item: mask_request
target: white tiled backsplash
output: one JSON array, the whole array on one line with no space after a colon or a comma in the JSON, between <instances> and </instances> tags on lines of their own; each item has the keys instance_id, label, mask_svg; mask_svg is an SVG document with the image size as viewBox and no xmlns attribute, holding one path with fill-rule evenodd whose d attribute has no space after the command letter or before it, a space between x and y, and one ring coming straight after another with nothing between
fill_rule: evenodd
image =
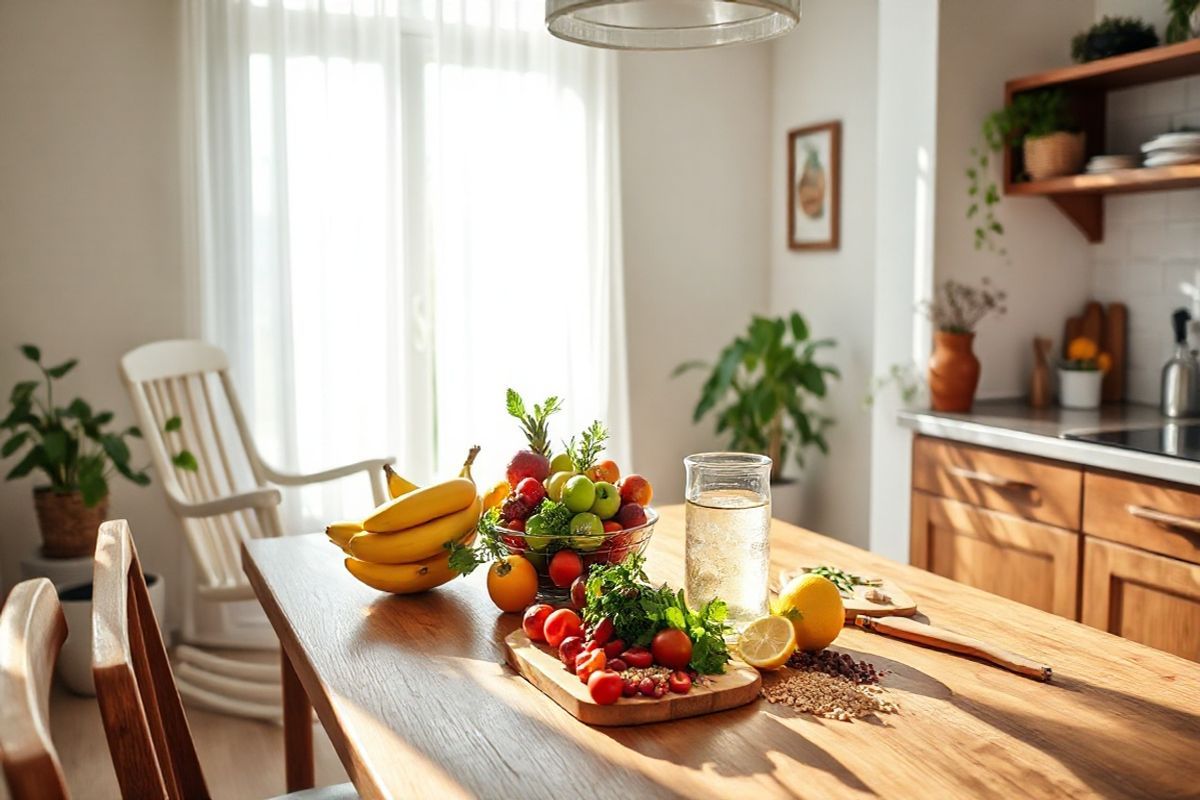
<instances>
[{"instance_id":1,"label":"white tiled backsplash","mask_svg":"<svg viewBox=\"0 0 1200 800\"><path fill-rule=\"evenodd\" d=\"M1161 368L1172 352L1171 311L1192 305L1177 287L1182 282L1194 283L1200 263L1200 188L1167 192L1108 196L1105 200L1105 223L1104 242L1091 246L1091 295L1101 302L1123 301L1129 306L1128 375L1128 399L1157 404ZM1200 76L1110 92L1108 99L1107 152L1137 154L1142 143L1160 133L1187 126L1200 131Z\"/></svg>"}]
</instances>

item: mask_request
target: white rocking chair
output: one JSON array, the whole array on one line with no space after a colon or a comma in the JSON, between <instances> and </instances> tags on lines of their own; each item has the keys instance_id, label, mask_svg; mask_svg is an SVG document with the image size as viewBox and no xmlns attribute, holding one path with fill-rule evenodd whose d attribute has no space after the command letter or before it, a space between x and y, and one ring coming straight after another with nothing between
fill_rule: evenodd
<instances>
[{"instance_id":1,"label":"white rocking chair","mask_svg":"<svg viewBox=\"0 0 1200 800\"><path fill-rule=\"evenodd\" d=\"M248 637L199 632L197 623L209 601L225 604L255 599L241 568L239 545L244 539L281 536L282 532L278 507L282 499L277 486L295 486L324 482L363 472L368 475L375 504L387 499L383 467L394 459L368 460L308 475L285 474L266 465L255 447L228 373L228 362L223 350L200 341L170 340L143 345L121 358L120 369L168 502L180 520L193 564L195 587L185 587L182 640L176 651L179 692L190 704L233 715L276 720L281 716L278 666L206 652L202 647L278 650L278 642L265 623ZM176 468L172 454L186 450L194 454L198 463L195 471ZM170 433L164 429L171 418L180 417L181 425Z\"/></svg>"}]
</instances>

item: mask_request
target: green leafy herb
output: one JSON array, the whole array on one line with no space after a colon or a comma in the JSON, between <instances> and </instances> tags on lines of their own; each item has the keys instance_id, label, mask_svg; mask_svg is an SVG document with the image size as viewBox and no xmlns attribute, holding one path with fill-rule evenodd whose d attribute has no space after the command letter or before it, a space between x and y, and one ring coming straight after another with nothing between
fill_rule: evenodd
<instances>
[{"instance_id":1,"label":"green leafy herb","mask_svg":"<svg viewBox=\"0 0 1200 800\"><path fill-rule=\"evenodd\" d=\"M610 436L607 429L600 421L596 420L577 438L573 436L569 441L563 443L575 471L581 473L594 466L598 457L604 448L604 444Z\"/></svg>"},{"instance_id":2,"label":"green leafy herb","mask_svg":"<svg viewBox=\"0 0 1200 800\"><path fill-rule=\"evenodd\" d=\"M835 567L826 565L804 568L804 572L819 575L828 579L838 588L840 594L848 597L853 594L853 587L861 585L879 585L880 581L876 579L868 579L847 572Z\"/></svg>"},{"instance_id":3,"label":"green leafy herb","mask_svg":"<svg viewBox=\"0 0 1200 800\"><path fill-rule=\"evenodd\" d=\"M500 513L498 508L492 508L482 514L477 525L477 535L475 541L471 546L458 541L448 542L443 545L450 553L448 564L450 569L462 575L468 575L481 565L490 561L501 561L508 553L500 539ZM506 573L508 569L502 568L502 574Z\"/></svg>"},{"instance_id":4,"label":"green leafy herb","mask_svg":"<svg viewBox=\"0 0 1200 800\"><path fill-rule=\"evenodd\" d=\"M722 674L730 656L725 642L727 608L723 600L714 599L695 611L687 605L682 590L674 591L665 585L657 587L650 585L643 569L644 558L634 553L620 563L593 569L588 578L584 619L593 624L606 616L612 619L616 635L630 644L648 646L657 632L668 627L683 630L693 642L691 667L702 674Z\"/></svg>"},{"instance_id":5,"label":"green leafy herb","mask_svg":"<svg viewBox=\"0 0 1200 800\"><path fill-rule=\"evenodd\" d=\"M526 531L528 535L551 537L565 537L570 535L570 524L574 514L561 503L547 499L542 502L537 513L530 517L526 522Z\"/></svg>"},{"instance_id":6,"label":"green leafy herb","mask_svg":"<svg viewBox=\"0 0 1200 800\"><path fill-rule=\"evenodd\" d=\"M562 406L561 400L555 396L548 397L541 405L534 404L532 413L527 412L523 399L515 390L508 388L506 396L506 407L508 413L519 421L529 443L531 451L550 458L550 446L548 430L548 418L559 411Z\"/></svg>"}]
</instances>

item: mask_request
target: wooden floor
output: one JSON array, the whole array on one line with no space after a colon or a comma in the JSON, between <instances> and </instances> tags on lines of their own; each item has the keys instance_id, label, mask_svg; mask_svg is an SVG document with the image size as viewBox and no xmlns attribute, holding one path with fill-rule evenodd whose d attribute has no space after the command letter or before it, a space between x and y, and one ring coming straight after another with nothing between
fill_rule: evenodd
<instances>
[{"instance_id":1,"label":"wooden floor","mask_svg":"<svg viewBox=\"0 0 1200 800\"><path fill-rule=\"evenodd\" d=\"M187 707L188 718L211 795L218 800L246 798L269 798L285 792L282 728L278 725L230 717ZM80 697L57 685L51 699L50 711L52 732L74 799L83 800L118 798L119 794L95 698ZM331 745L318 724L314 731L317 786L346 782L347 777ZM0 779L0 797L8 797Z\"/></svg>"}]
</instances>

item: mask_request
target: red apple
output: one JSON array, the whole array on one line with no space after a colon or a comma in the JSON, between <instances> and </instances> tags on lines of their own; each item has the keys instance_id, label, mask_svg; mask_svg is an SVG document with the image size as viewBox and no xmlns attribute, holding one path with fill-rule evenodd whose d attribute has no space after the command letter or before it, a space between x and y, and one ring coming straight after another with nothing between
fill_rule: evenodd
<instances>
[{"instance_id":1,"label":"red apple","mask_svg":"<svg viewBox=\"0 0 1200 800\"><path fill-rule=\"evenodd\" d=\"M516 453L507 466L506 477L511 487L515 488L524 478L533 478L539 483L549 477L550 467L550 462L545 456L528 450L521 450Z\"/></svg>"}]
</instances>

